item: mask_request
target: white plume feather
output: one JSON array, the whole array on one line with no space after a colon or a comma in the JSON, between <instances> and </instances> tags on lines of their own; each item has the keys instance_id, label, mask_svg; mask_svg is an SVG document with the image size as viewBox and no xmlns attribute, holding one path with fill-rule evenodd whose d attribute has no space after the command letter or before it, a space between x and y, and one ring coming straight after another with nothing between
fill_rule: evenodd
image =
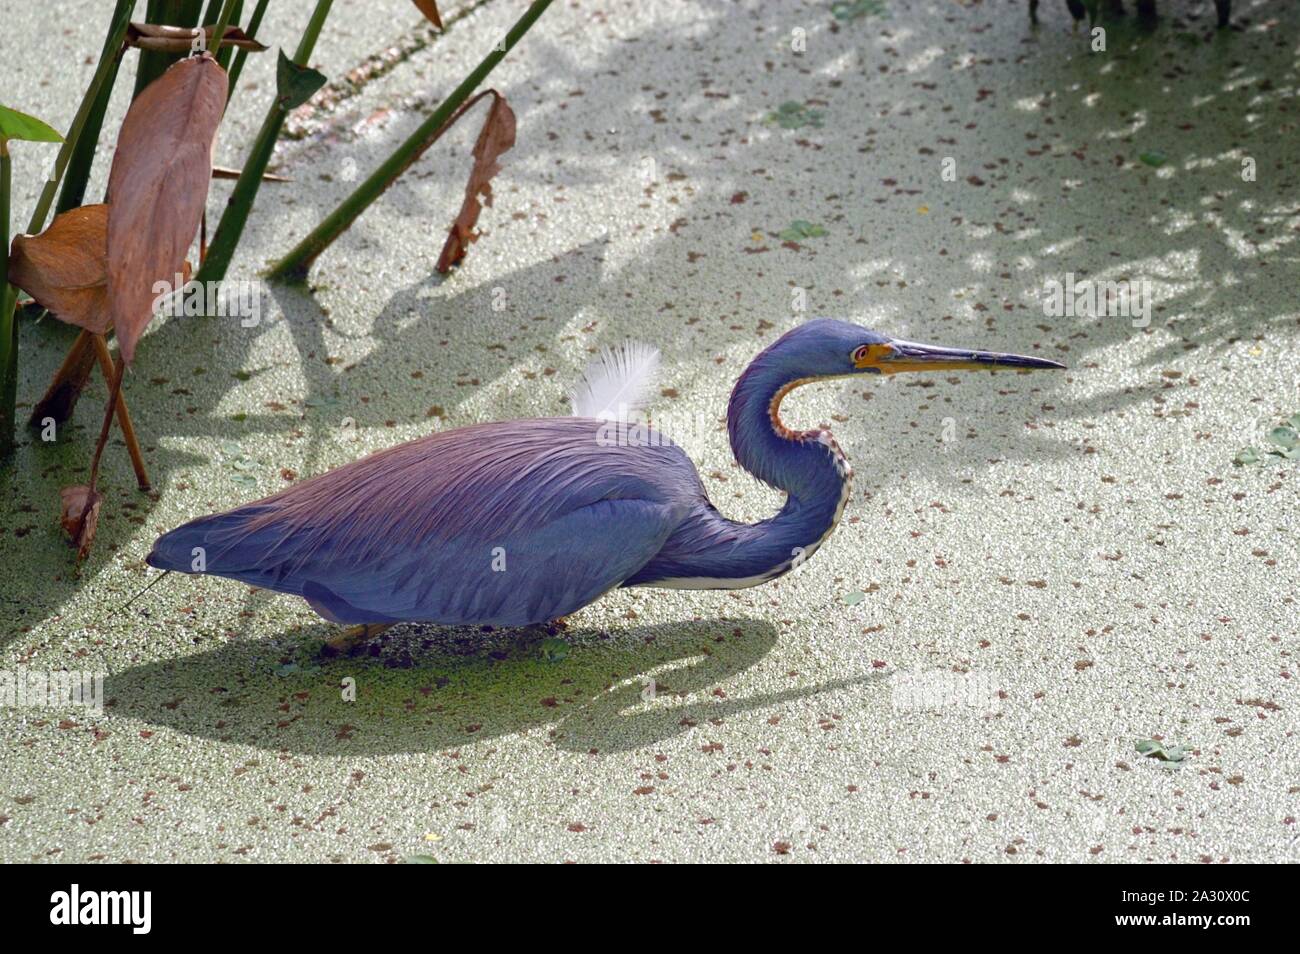
<instances>
[{"instance_id":1,"label":"white plume feather","mask_svg":"<svg viewBox=\"0 0 1300 954\"><path fill-rule=\"evenodd\" d=\"M634 411L644 408L657 379L661 355L656 347L628 340L616 348L603 347L600 355L587 365L580 380L569 394L573 416L612 420L625 419Z\"/></svg>"}]
</instances>

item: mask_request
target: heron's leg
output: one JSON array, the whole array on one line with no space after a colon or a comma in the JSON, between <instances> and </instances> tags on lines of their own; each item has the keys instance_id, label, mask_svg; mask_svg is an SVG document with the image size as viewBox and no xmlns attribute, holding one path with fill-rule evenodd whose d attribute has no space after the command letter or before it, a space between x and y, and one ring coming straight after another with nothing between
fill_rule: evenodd
<instances>
[{"instance_id":1,"label":"heron's leg","mask_svg":"<svg viewBox=\"0 0 1300 954\"><path fill-rule=\"evenodd\" d=\"M390 623L375 623L371 624L360 624L349 628L325 642L324 651L327 655L344 655L350 653L363 643L374 637L379 635L396 624Z\"/></svg>"}]
</instances>

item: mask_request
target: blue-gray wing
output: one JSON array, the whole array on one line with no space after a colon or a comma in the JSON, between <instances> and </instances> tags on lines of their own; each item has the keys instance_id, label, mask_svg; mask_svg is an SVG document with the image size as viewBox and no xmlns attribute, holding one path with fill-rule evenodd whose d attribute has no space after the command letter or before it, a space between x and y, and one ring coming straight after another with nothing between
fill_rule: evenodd
<instances>
[{"instance_id":1,"label":"blue-gray wing","mask_svg":"<svg viewBox=\"0 0 1300 954\"><path fill-rule=\"evenodd\" d=\"M580 608L634 574L655 555L703 491L692 466L675 446L606 446L595 438L601 422L566 418L507 422L445 432L382 452L245 507L193 521L159 538L148 562L156 567L225 576L306 598L325 618L347 623L428 620L449 624L523 625L549 620Z\"/></svg>"}]
</instances>

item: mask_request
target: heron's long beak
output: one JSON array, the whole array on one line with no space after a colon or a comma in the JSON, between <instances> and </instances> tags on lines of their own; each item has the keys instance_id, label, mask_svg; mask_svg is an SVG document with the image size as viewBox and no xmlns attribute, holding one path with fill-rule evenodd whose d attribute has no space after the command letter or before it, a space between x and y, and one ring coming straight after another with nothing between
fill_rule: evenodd
<instances>
[{"instance_id":1,"label":"heron's long beak","mask_svg":"<svg viewBox=\"0 0 1300 954\"><path fill-rule=\"evenodd\" d=\"M854 363L859 369L876 369L885 374L909 371L982 370L1013 369L1065 369L1064 365L1051 360L1008 353L941 347L894 339L887 344L872 345L865 356Z\"/></svg>"}]
</instances>

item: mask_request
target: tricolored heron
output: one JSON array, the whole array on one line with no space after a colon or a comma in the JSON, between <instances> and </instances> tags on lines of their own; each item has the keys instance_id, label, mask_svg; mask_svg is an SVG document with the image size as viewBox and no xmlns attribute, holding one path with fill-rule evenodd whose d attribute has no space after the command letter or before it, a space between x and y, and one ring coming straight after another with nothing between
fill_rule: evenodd
<instances>
[{"instance_id":1,"label":"tricolored heron","mask_svg":"<svg viewBox=\"0 0 1300 954\"><path fill-rule=\"evenodd\" d=\"M778 515L751 525L731 521L712 506L693 464L681 449L648 428L610 428L608 419L620 406L636 405L657 360L657 351L629 347L594 361L574 399L574 417L527 419L475 425L433 434L380 452L231 511L199 518L159 537L146 561L155 568L212 574L303 597L325 620L360 625L335 643L342 646L403 621L519 627L559 619L621 586L709 589L740 589L774 580L811 555L832 533L850 496L851 467L827 430L788 430L778 415L781 400L795 387L818 380L865 374L929 371L1062 368L1055 361L1004 353L930 346L899 340L844 321L817 318L788 332L755 357L734 386L728 409L728 429L734 457L751 474L788 495Z\"/></svg>"}]
</instances>

